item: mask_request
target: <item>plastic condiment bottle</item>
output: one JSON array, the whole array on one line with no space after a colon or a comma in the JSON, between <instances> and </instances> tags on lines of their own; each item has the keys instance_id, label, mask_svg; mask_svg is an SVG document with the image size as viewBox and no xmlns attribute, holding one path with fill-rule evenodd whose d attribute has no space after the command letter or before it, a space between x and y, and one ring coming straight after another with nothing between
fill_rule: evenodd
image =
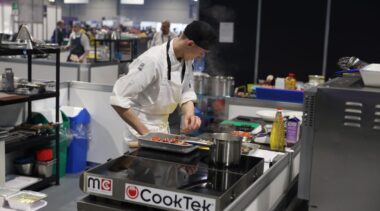
<instances>
[{"instance_id":1,"label":"plastic condiment bottle","mask_svg":"<svg viewBox=\"0 0 380 211\"><path fill-rule=\"evenodd\" d=\"M273 123L270 138L270 149L276 151L285 151L285 144L286 146L285 139L285 126L282 111L283 113L283 109L281 108L277 108L277 110L274 122Z\"/></svg>"},{"instance_id":2,"label":"plastic condiment bottle","mask_svg":"<svg viewBox=\"0 0 380 211\"><path fill-rule=\"evenodd\" d=\"M296 84L295 74L293 73L289 73L287 77L285 79L285 89L294 90L296 90L297 89Z\"/></svg>"}]
</instances>

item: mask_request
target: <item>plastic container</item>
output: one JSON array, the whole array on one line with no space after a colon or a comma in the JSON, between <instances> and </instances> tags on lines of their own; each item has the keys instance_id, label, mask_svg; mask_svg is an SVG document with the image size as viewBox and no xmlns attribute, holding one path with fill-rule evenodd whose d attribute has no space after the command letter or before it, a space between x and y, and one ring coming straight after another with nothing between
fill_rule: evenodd
<instances>
[{"instance_id":1,"label":"plastic container","mask_svg":"<svg viewBox=\"0 0 380 211\"><path fill-rule=\"evenodd\" d=\"M39 161L49 161L53 159L53 152L52 148L45 148L43 149L37 150L36 153L36 160Z\"/></svg>"},{"instance_id":2,"label":"plastic container","mask_svg":"<svg viewBox=\"0 0 380 211\"><path fill-rule=\"evenodd\" d=\"M50 177L53 175L53 166L55 163L55 158L54 160L48 161L37 161L36 164L36 168L38 176L45 177L45 178Z\"/></svg>"},{"instance_id":3,"label":"plastic container","mask_svg":"<svg viewBox=\"0 0 380 211\"><path fill-rule=\"evenodd\" d=\"M89 125L90 121L90 115L86 108L76 107L63 106L61 109L70 120L70 130L73 138L71 142L68 146L67 160L66 173L77 173L82 171L86 169L87 160L88 144L90 137Z\"/></svg>"},{"instance_id":4,"label":"plastic container","mask_svg":"<svg viewBox=\"0 0 380 211\"><path fill-rule=\"evenodd\" d=\"M37 208L41 208L47 204L46 201L41 200L47 197L47 195L42 193L31 191L20 191L6 198L9 204L9 207L13 209L24 211L28 211L37 210Z\"/></svg>"},{"instance_id":5,"label":"plastic container","mask_svg":"<svg viewBox=\"0 0 380 211\"><path fill-rule=\"evenodd\" d=\"M272 88L256 87L256 98L259 99L270 100L286 102L301 103L303 103L304 98L304 94L303 91L294 90L276 89Z\"/></svg>"},{"instance_id":6,"label":"plastic container","mask_svg":"<svg viewBox=\"0 0 380 211\"><path fill-rule=\"evenodd\" d=\"M5 204L6 198L18 192L18 190L5 188L0 188L0 211L2 206L3 207Z\"/></svg>"},{"instance_id":7,"label":"plastic container","mask_svg":"<svg viewBox=\"0 0 380 211\"><path fill-rule=\"evenodd\" d=\"M360 73L363 80L365 86L378 87L380 87L380 64L371 64L367 66L360 70Z\"/></svg>"},{"instance_id":8,"label":"plastic container","mask_svg":"<svg viewBox=\"0 0 380 211\"><path fill-rule=\"evenodd\" d=\"M34 158L31 156L27 156L29 157L18 158L14 160L14 165L16 169L19 174L29 176L33 174L34 164Z\"/></svg>"}]
</instances>

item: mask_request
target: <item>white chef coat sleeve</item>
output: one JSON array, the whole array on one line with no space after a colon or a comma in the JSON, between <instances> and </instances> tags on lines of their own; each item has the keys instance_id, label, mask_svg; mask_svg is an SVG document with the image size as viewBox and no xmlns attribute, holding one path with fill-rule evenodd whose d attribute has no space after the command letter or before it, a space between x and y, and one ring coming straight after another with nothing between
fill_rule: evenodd
<instances>
[{"instance_id":1,"label":"white chef coat sleeve","mask_svg":"<svg viewBox=\"0 0 380 211\"><path fill-rule=\"evenodd\" d=\"M138 58L129 66L129 70L128 74L118 79L115 84L113 88L113 92L110 98L110 104L125 108L130 108L132 103L131 99L137 95L142 92L158 78L158 70L155 64L152 60L145 58Z\"/></svg>"},{"instance_id":2,"label":"white chef coat sleeve","mask_svg":"<svg viewBox=\"0 0 380 211\"><path fill-rule=\"evenodd\" d=\"M184 79L183 88L182 87L181 105L189 101L196 101L197 99L197 97L194 91L193 84L193 76L192 65L191 66L190 64L191 68L186 68L191 70L189 71L187 71L187 73Z\"/></svg>"},{"instance_id":3,"label":"white chef coat sleeve","mask_svg":"<svg viewBox=\"0 0 380 211\"><path fill-rule=\"evenodd\" d=\"M83 33L81 37L81 43L85 51L89 51L90 50L89 39L85 33Z\"/></svg>"}]
</instances>

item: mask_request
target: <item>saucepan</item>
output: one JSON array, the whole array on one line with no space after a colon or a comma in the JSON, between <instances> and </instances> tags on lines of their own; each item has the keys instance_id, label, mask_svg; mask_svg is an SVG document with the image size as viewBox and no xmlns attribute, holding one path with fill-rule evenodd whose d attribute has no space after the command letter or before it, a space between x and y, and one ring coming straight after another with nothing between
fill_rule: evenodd
<instances>
[{"instance_id":1,"label":"saucepan","mask_svg":"<svg viewBox=\"0 0 380 211\"><path fill-rule=\"evenodd\" d=\"M233 135L229 133L212 133L211 136L212 146L211 144L209 153L210 164L214 165L218 167L227 167L231 166L238 165L240 161L241 153L242 138L238 136Z\"/></svg>"}]
</instances>

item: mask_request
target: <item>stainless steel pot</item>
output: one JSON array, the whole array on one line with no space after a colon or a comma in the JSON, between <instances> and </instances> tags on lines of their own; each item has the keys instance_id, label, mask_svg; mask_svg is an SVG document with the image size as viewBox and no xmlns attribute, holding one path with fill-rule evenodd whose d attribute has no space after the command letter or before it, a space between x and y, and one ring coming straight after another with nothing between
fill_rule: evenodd
<instances>
[{"instance_id":1,"label":"stainless steel pot","mask_svg":"<svg viewBox=\"0 0 380 211\"><path fill-rule=\"evenodd\" d=\"M208 93L209 76L205 74L194 74L194 90L196 94L205 95L209 94Z\"/></svg>"},{"instance_id":2,"label":"stainless steel pot","mask_svg":"<svg viewBox=\"0 0 380 211\"><path fill-rule=\"evenodd\" d=\"M223 76L213 76L215 77L211 77L210 90L210 95L213 96L225 96L226 94L226 78Z\"/></svg>"},{"instance_id":3,"label":"stainless steel pot","mask_svg":"<svg viewBox=\"0 0 380 211\"><path fill-rule=\"evenodd\" d=\"M212 143L213 143L210 148L209 155L210 160L211 164L218 166L216 167L223 166L229 166L238 165L240 161L241 153L242 138L241 137L232 135L228 133L212 133L211 136Z\"/></svg>"},{"instance_id":4,"label":"stainless steel pot","mask_svg":"<svg viewBox=\"0 0 380 211\"><path fill-rule=\"evenodd\" d=\"M226 85L225 89L226 91L224 96L229 96L229 97L233 96L234 92L235 82L234 77L230 76L229 75L226 79L226 84L224 85Z\"/></svg>"}]
</instances>

